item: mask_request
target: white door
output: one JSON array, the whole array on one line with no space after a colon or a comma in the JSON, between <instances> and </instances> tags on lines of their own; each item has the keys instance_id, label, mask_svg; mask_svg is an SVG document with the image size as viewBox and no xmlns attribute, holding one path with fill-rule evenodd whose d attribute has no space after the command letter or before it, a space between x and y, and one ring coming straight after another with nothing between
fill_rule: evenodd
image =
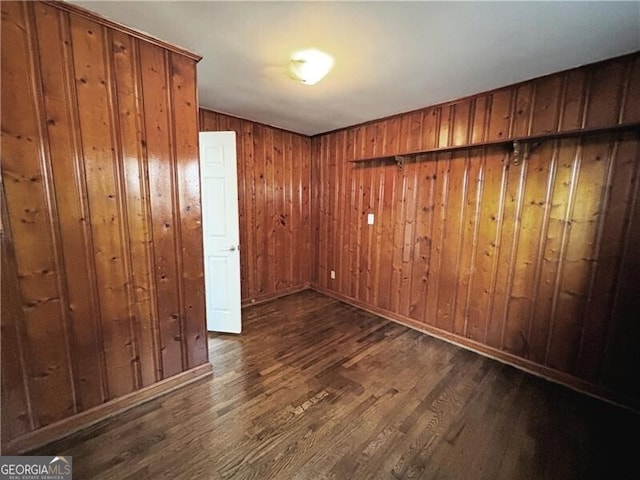
<instances>
[{"instance_id":1,"label":"white door","mask_svg":"<svg viewBox=\"0 0 640 480\"><path fill-rule=\"evenodd\" d=\"M204 240L204 260L205 274L207 330L220 332L241 333L241 311L239 237L236 151L236 132L201 132L199 136L203 232Z\"/></svg>"}]
</instances>

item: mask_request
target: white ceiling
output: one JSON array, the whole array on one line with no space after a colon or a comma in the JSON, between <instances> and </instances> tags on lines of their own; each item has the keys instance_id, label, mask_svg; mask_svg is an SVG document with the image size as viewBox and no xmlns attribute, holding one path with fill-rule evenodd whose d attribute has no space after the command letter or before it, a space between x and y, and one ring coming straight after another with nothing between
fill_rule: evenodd
<instances>
[{"instance_id":1,"label":"white ceiling","mask_svg":"<svg viewBox=\"0 0 640 480\"><path fill-rule=\"evenodd\" d=\"M190 50L204 56L198 67L199 99L203 107L310 135L450 100L561 70L640 50L640 2L303 2L81 1L72 2L114 20ZM335 66L326 78L314 87L295 83L286 73L287 58L294 50L316 46L335 57Z\"/></svg>"}]
</instances>

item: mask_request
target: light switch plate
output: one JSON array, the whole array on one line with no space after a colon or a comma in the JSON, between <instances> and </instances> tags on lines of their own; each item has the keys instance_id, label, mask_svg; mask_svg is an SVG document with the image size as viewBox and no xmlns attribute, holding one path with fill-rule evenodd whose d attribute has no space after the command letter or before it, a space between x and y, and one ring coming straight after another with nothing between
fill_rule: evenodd
<instances>
[{"instance_id":1,"label":"light switch plate","mask_svg":"<svg viewBox=\"0 0 640 480\"><path fill-rule=\"evenodd\" d=\"M374 215L373 213L369 213L367 216L367 221L368 225L373 225L374 223Z\"/></svg>"},{"instance_id":2,"label":"light switch plate","mask_svg":"<svg viewBox=\"0 0 640 480\"><path fill-rule=\"evenodd\" d=\"M335 279L336 277L335 272L336 271L332 270L331 269L330 274L331 279Z\"/></svg>"}]
</instances>

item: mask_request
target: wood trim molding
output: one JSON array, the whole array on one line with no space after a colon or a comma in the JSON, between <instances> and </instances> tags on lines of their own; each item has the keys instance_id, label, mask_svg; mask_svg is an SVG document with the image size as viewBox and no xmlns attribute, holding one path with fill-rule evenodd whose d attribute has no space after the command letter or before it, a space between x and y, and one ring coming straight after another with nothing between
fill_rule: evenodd
<instances>
[{"instance_id":1,"label":"wood trim molding","mask_svg":"<svg viewBox=\"0 0 640 480\"><path fill-rule=\"evenodd\" d=\"M105 26L132 36L178 54L183 55L197 62L201 60L202 56L183 48L172 44L157 38L149 34L121 24L111 20L96 13L73 4L57 0L46 0L43 2L62 10L77 15L81 16Z\"/></svg>"},{"instance_id":2,"label":"wood trim molding","mask_svg":"<svg viewBox=\"0 0 640 480\"><path fill-rule=\"evenodd\" d=\"M299 292L310 289L311 287L309 283L304 284L299 286L293 287L273 293L255 297L250 299L245 300L242 304L242 308L244 308L260 304Z\"/></svg>"},{"instance_id":3,"label":"wood trim molding","mask_svg":"<svg viewBox=\"0 0 640 480\"><path fill-rule=\"evenodd\" d=\"M386 159L390 159L395 161L400 165L404 162L407 157L415 157L415 156L450 152L462 150L477 149L485 147L505 146L514 145L512 151L515 151L515 144L519 142L525 144L533 143L534 146L546 140L564 139L564 138L603 134L630 132L640 133L640 122L629 122L608 127L586 128L577 129L533 135L515 136L502 139L432 148L414 151L393 155L381 155L373 157L361 158L355 158L347 161L351 163L360 163Z\"/></svg>"},{"instance_id":4,"label":"wood trim molding","mask_svg":"<svg viewBox=\"0 0 640 480\"><path fill-rule=\"evenodd\" d=\"M206 363L199 366L173 376L144 388L90 409L16 438L2 448L2 455L9 455L21 454L42 446L102 421L190 384L211 376L213 372L212 364Z\"/></svg>"},{"instance_id":5,"label":"wood trim molding","mask_svg":"<svg viewBox=\"0 0 640 480\"><path fill-rule=\"evenodd\" d=\"M640 413L640 405L635 404L632 399L622 397L618 394L602 387L598 387L560 371L549 368L503 351L492 348L480 343L460 337L395 313L372 306L324 288L312 283L310 288L318 292L388 320L429 335L457 346L519 369L549 381L562 385L571 389L636 413Z\"/></svg>"}]
</instances>

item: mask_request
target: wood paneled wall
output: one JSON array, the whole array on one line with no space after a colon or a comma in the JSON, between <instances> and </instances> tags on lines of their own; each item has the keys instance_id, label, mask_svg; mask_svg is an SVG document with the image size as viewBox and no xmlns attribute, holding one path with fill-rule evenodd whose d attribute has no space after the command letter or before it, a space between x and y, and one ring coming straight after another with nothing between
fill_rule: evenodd
<instances>
[{"instance_id":1,"label":"wood paneled wall","mask_svg":"<svg viewBox=\"0 0 640 480\"><path fill-rule=\"evenodd\" d=\"M402 168L384 159L352 164L349 160L528 135L640 122L640 54L635 54L542 78L448 104L437 106L314 137L312 146L313 172L314 265L313 282L319 289L386 316L571 385L640 408L640 176L639 132L594 135L542 141L523 164L513 165L509 149L498 146L412 156ZM367 225L367 213L375 213L375 225Z\"/></svg>"},{"instance_id":2,"label":"wood paneled wall","mask_svg":"<svg viewBox=\"0 0 640 480\"><path fill-rule=\"evenodd\" d=\"M28 434L95 408L133 393L204 364L209 369L205 325L197 129L196 57L141 38L68 5L33 2L2 2L2 226L2 448Z\"/></svg>"},{"instance_id":3,"label":"wood paneled wall","mask_svg":"<svg viewBox=\"0 0 640 480\"><path fill-rule=\"evenodd\" d=\"M305 136L239 118L201 109L200 114L200 131L235 131L237 135L238 188L239 202L241 281L242 300L244 304L268 299L308 287L311 275L310 185L311 181L310 138Z\"/></svg>"}]
</instances>

